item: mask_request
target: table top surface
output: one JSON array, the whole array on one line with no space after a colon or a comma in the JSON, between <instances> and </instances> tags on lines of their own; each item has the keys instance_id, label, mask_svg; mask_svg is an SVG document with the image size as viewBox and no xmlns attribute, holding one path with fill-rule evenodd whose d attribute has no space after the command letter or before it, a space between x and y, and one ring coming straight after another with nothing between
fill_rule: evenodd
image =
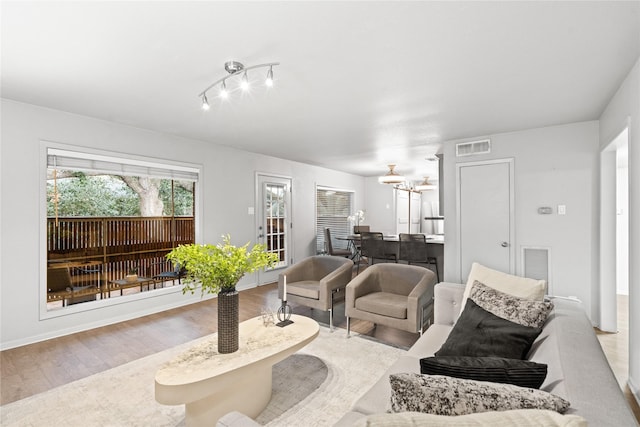
<instances>
[{"instance_id":1,"label":"table top surface","mask_svg":"<svg viewBox=\"0 0 640 427\"><path fill-rule=\"evenodd\" d=\"M261 316L244 321L239 324L239 350L233 353L223 354L217 352L217 332L205 337L193 346L160 368L156 374L156 385L169 386L177 386L189 384L232 372L281 353L291 352L291 348L298 348L312 341L319 333L319 324L311 318L294 314L290 317L294 323L284 327L279 327L274 325L264 326Z\"/></svg>"},{"instance_id":2,"label":"table top surface","mask_svg":"<svg viewBox=\"0 0 640 427\"><path fill-rule=\"evenodd\" d=\"M426 239L426 243L433 243L440 244L444 243L444 235L425 235ZM344 240L361 241L361 235L357 234L351 234L353 235L341 236L334 237L339 240ZM386 241L395 242L399 241L399 235L383 235L383 239Z\"/></svg>"}]
</instances>

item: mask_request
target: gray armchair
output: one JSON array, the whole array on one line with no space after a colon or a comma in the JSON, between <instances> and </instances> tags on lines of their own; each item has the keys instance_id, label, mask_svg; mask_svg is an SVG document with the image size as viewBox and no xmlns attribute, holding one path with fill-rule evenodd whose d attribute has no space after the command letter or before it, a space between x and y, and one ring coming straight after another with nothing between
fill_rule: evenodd
<instances>
[{"instance_id":1,"label":"gray armchair","mask_svg":"<svg viewBox=\"0 0 640 427\"><path fill-rule=\"evenodd\" d=\"M333 306L334 294L344 289L352 278L353 261L347 258L335 256L311 256L289 267L279 274L278 281L278 295L281 300L283 296L284 275L287 277L287 301L296 303L324 311L329 311L330 317L330 330L333 331Z\"/></svg>"},{"instance_id":2,"label":"gray armchair","mask_svg":"<svg viewBox=\"0 0 640 427\"><path fill-rule=\"evenodd\" d=\"M387 264L372 265L354 279L347 285L345 293L345 310L347 318L347 337L350 331L350 318L355 318L412 332L422 334L424 328L431 316L433 305L433 294L437 276L432 271L422 267L402 264Z\"/></svg>"}]
</instances>

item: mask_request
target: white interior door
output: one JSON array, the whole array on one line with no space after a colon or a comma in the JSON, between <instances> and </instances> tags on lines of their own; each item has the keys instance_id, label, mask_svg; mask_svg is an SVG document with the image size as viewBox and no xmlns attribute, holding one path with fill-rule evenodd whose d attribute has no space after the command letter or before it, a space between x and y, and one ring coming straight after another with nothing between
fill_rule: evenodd
<instances>
[{"instance_id":1,"label":"white interior door","mask_svg":"<svg viewBox=\"0 0 640 427\"><path fill-rule=\"evenodd\" d=\"M460 277L461 283L465 282L473 262L478 262L490 268L515 274L514 228L514 196L513 159L505 159L485 162L461 163L457 164L457 219L459 244L458 251Z\"/></svg>"},{"instance_id":2,"label":"white interior door","mask_svg":"<svg viewBox=\"0 0 640 427\"><path fill-rule=\"evenodd\" d=\"M421 232L421 197L420 193L410 192L410 233L416 234Z\"/></svg>"},{"instance_id":3,"label":"white interior door","mask_svg":"<svg viewBox=\"0 0 640 427\"><path fill-rule=\"evenodd\" d=\"M276 281L279 270L291 264L291 243L292 239L291 214L291 178L257 174L257 205L259 211L257 217L257 241L266 245L268 251L278 254L279 261L275 268L258 272L258 284L270 283Z\"/></svg>"},{"instance_id":4,"label":"white interior door","mask_svg":"<svg viewBox=\"0 0 640 427\"><path fill-rule=\"evenodd\" d=\"M409 233L410 231L409 193L408 191L397 189L395 189L396 199L395 201L396 205L396 234L405 233Z\"/></svg>"}]
</instances>

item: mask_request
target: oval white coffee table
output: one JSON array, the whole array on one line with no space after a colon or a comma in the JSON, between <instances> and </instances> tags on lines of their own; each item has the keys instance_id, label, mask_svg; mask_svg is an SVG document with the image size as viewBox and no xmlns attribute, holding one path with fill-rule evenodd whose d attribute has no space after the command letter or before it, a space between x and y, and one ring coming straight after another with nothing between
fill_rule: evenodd
<instances>
[{"instance_id":1,"label":"oval white coffee table","mask_svg":"<svg viewBox=\"0 0 640 427\"><path fill-rule=\"evenodd\" d=\"M304 316L292 315L291 319L294 323L282 328L272 325L264 327L261 316L239 323L239 351L229 354L218 354L217 349L217 334L213 334L160 368L155 376L155 398L160 403L170 405L185 404L186 426L213 426L222 415L234 410L239 411L253 418L260 414L267 405L271 397L272 387L272 366L311 342L319 334L319 326L317 322Z\"/></svg>"}]
</instances>

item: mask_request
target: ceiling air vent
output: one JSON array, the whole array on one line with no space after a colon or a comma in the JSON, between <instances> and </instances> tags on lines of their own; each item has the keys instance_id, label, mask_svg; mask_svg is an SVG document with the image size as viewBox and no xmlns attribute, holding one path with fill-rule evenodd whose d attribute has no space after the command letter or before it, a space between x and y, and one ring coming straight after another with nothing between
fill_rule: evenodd
<instances>
[{"instance_id":1,"label":"ceiling air vent","mask_svg":"<svg viewBox=\"0 0 640 427\"><path fill-rule=\"evenodd\" d=\"M460 143L456 144L456 157L473 155L490 153L491 150L490 141L491 140L488 139L484 140L475 141Z\"/></svg>"}]
</instances>

